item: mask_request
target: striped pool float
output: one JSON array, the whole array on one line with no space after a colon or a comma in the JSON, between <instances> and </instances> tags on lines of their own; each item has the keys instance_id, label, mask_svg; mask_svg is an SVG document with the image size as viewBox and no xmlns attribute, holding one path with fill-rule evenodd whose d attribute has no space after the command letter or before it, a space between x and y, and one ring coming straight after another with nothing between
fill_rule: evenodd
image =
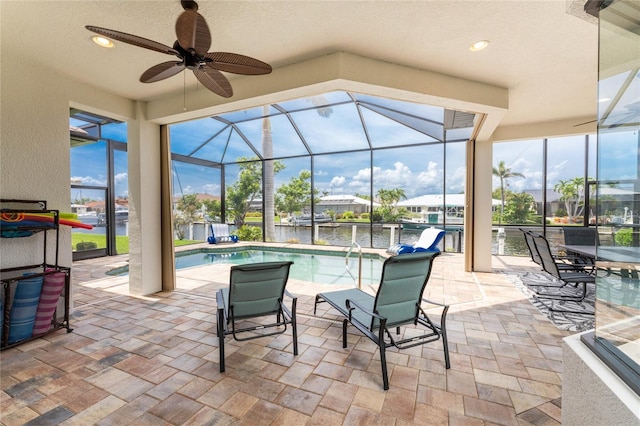
<instances>
[{"instance_id":1,"label":"striped pool float","mask_svg":"<svg viewBox=\"0 0 640 426\"><path fill-rule=\"evenodd\" d=\"M56 309L60 295L65 284L66 272L52 272L55 270L49 269L45 275L36 314L32 335L35 336L43 334L49 331L52 321L53 315Z\"/></svg>"},{"instance_id":2,"label":"striped pool float","mask_svg":"<svg viewBox=\"0 0 640 426\"><path fill-rule=\"evenodd\" d=\"M32 337L38 304L43 283L43 276L35 276L37 277L21 279L17 283L15 293L10 313L10 324L8 342L10 344Z\"/></svg>"}]
</instances>

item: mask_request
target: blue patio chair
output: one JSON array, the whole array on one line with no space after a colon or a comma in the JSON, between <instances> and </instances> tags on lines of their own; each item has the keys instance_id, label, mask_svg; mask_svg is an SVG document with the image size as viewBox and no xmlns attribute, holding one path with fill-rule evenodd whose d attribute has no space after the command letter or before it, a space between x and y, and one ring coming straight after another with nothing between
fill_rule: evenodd
<instances>
[{"instance_id":1,"label":"blue patio chair","mask_svg":"<svg viewBox=\"0 0 640 426\"><path fill-rule=\"evenodd\" d=\"M297 298L289 293L285 288L288 280L289 272L292 261L282 261L280 262L266 262L232 266L231 271L229 288L220 289L216 294L217 307L217 333L219 341L220 372L225 372L224 343L225 335L232 335L235 340L242 341L285 333L288 324L292 325L293 345L293 354L298 355L296 311ZM244 321L263 317L271 317L275 321L266 324ZM275 328L275 331L264 333L253 333L266 328ZM285 305L284 300L285 295L292 300L290 308Z\"/></svg>"},{"instance_id":2,"label":"blue patio chair","mask_svg":"<svg viewBox=\"0 0 640 426\"><path fill-rule=\"evenodd\" d=\"M376 296L372 296L358 289L350 289L316 294L315 300L314 314L319 303L326 302L343 315L343 348L347 348L347 327L349 323L378 345L380 353L384 390L389 389L385 350L390 347L404 349L432 342L442 338L446 368L450 368L450 363L446 330L446 314L450 306L423 299L423 293L430 275L433 260L440 252L419 252L390 257L384 262L380 284ZM400 326L409 324L425 326L428 331L424 334L396 340L390 329L395 328L395 334L400 335ZM439 324L434 323L427 315L422 307L424 302L442 307Z\"/></svg>"},{"instance_id":3,"label":"blue patio chair","mask_svg":"<svg viewBox=\"0 0 640 426\"><path fill-rule=\"evenodd\" d=\"M418 252L440 252L438 245L445 235L445 230L433 227L430 227L423 230L417 242L412 245L404 244L399 243L386 249L388 253L396 255Z\"/></svg>"},{"instance_id":4,"label":"blue patio chair","mask_svg":"<svg viewBox=\"0 0 640 426\"><path fill-rule=\"evenodd\" d=\"M230 234L230 228L228 224L210 224L210 235L207 239L209 244L215 244L223 242L231 242L235 243L238 242L238 236Z\"/></svg>"}]
</instances>

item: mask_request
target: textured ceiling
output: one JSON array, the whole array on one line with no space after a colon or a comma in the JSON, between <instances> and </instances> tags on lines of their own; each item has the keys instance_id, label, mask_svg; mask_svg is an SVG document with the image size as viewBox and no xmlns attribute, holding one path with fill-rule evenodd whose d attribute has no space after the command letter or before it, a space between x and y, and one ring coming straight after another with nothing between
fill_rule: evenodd
<instances>
[{"instance_id":1,"label":"textured ceiling","mask_svg":"<svg viewBox=\"0 0 640 426\"><path fill-rule=\"evenodd\" d=\"M509 89L509 109L499 125L503 126L596 116L597 46L597 26L566 12L571 3L565 0L529 1L209 1L198 1L200 12L208 22L212 35L211 51L228 51L252 56L269 63L276 68L335 52L348 52L382 61L446 74ZM197 84L192 73L182 73L161 82L146 84L138 82L141 73L154 64L173 59L167 55L120 43L113 50L99 48L90 41L91 34L83 26L94 25L134 34L169 45L175 41L175 22L182 10L178 0L152 1L4 1L0 2L1 52L41 67L44 75L50 69L131 99L154 100ZM479 39L490 39L491 45L483 52L469 52L468 45Z\"/></svg>"}]
</instances>

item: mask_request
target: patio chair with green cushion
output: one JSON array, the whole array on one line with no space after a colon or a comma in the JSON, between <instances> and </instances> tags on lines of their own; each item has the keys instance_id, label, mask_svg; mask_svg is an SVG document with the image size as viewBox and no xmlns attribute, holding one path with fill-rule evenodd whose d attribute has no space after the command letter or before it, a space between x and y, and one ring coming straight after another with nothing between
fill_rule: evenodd
<instances>
[{"instance_id":1,"label":"patio chair with green cushion","mask_svg":"<svg viewBox=\"0 0 640 426\"><path fill-rule=\"evenodd\" d=\"M297 297L290 294L285 288L287 282L292 261L280 261L231 266L230 283L229 288L220 289L216 294L216 299L218 308L217 319L217 333L219 341L220 372L225 372L224 345L225 336L231 334L235 340L242 341L285 333L287 324L291 324L293 340L293 354L298 355L296 312ZM291 308L287 307L284 302L284 295L291 299ZM275 322L264 323L264 317L272 317ZM274 332L255 332L268 328L275 328ZM262 320L256 321L250 321L257 318Z\"/></svg>"},{"instance_id":2,"label":"patio chair with green cushion","mask_svg":"<svg viewBox=\"0 0 640 426\"><path fill-rule=\"evenodd\" d=\"M380 352L384 390L389 389L385 350L392 346L401 350L442 339L443 343L446 368L450 368L450 364L445 320L449 306L427 300L422 297L431 272L433 259L441 253L437 252L416 252L390 257L384 262L380 284L375 297L357 289L350 289L316 294L314 309L315 314L318 303L326 302L338 311L345 317L343 321L343 348L347 348L347 324L350 323L362 333L378 345ZM408 337L395 340L391 329L395 327L395 334L400 335L400 326L409 324L425 326L428 331L424 334L407 333ZM424 302L442 307L439 324L434 323L427 315L423 307ZM384 338L388 335L388 341Z\"/></svg>"},{"instance_id":3,"label":"patio chair with green cushion","mask_svg":"<svg viewBox=\"0 0 640 426\"><path fill-rule=\"evenodd\" d=\"M551 311L572 313L573 312L588 313L593 314L593 311L585 312L582 303L587 295L587 285L595 283L595 276L590 274L579 268L572 270L560 270L557 263L554 259L548 240L543 235L537 234L532 234L534 243L537 251L541 259L544 271L556 279L560 283L557 287L558 291L551 291L552 286L543 286L546 288L537 290L535 294L536 298ZM576 287L581 283L581 291L576 292L572 290L568 292L563 292L562 289L566 289L569 283ZM580 304L580 311L572 308L567 308L568 302L574 302ZM550 300L552 304L548 305L543 300ZM556 304L552 301L560 301Z\"/></svg>"}]
</instances>

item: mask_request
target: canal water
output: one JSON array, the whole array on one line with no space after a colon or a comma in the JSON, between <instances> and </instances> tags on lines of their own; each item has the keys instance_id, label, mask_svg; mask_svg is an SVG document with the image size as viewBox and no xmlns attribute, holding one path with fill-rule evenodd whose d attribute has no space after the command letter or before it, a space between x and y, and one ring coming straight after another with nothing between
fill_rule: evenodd
<instances>
[{"instance_id":1,"label":"canal water","mask_svg":"<svg viewBox=\"0 0 640 426\"><path fill-rule=\"evenodd\" d=\"M422 229L403 229L396 226L393 232L393 241L391 225L375 225L373 228L365 224L340 224L336 226L318 226L318 234L315 241L321 240L328 245L349 247L352 243L353 233L353 225L356 225L355 242L362 247L387 248L397 243L412 244L418 240ZM517 227L505 227L505 237L501 245L496 228L492 231L492 254L528 256L528 250L521 232ZM295 242L303 244L312 244L312 238L313 228L309 226L277 226L275 230L277 242ZM447 229L443 248L448 252L464 252L464 231L462 226L454 226ZM191 239L199 241L206 241L209 233L207 224L202 223L194 223ZM563 243L561 228L556 229L547 227L547 236L552 246ZM74 232L105 234L105 227L97 225L93 230L74 229ZM118 222L116 226L116 235L126 235L127 227L125 222ZM260 223L251 223L252 226L261 226ZM536 231L542 231L538 227Z\"/></svg>"}]
</instances>

